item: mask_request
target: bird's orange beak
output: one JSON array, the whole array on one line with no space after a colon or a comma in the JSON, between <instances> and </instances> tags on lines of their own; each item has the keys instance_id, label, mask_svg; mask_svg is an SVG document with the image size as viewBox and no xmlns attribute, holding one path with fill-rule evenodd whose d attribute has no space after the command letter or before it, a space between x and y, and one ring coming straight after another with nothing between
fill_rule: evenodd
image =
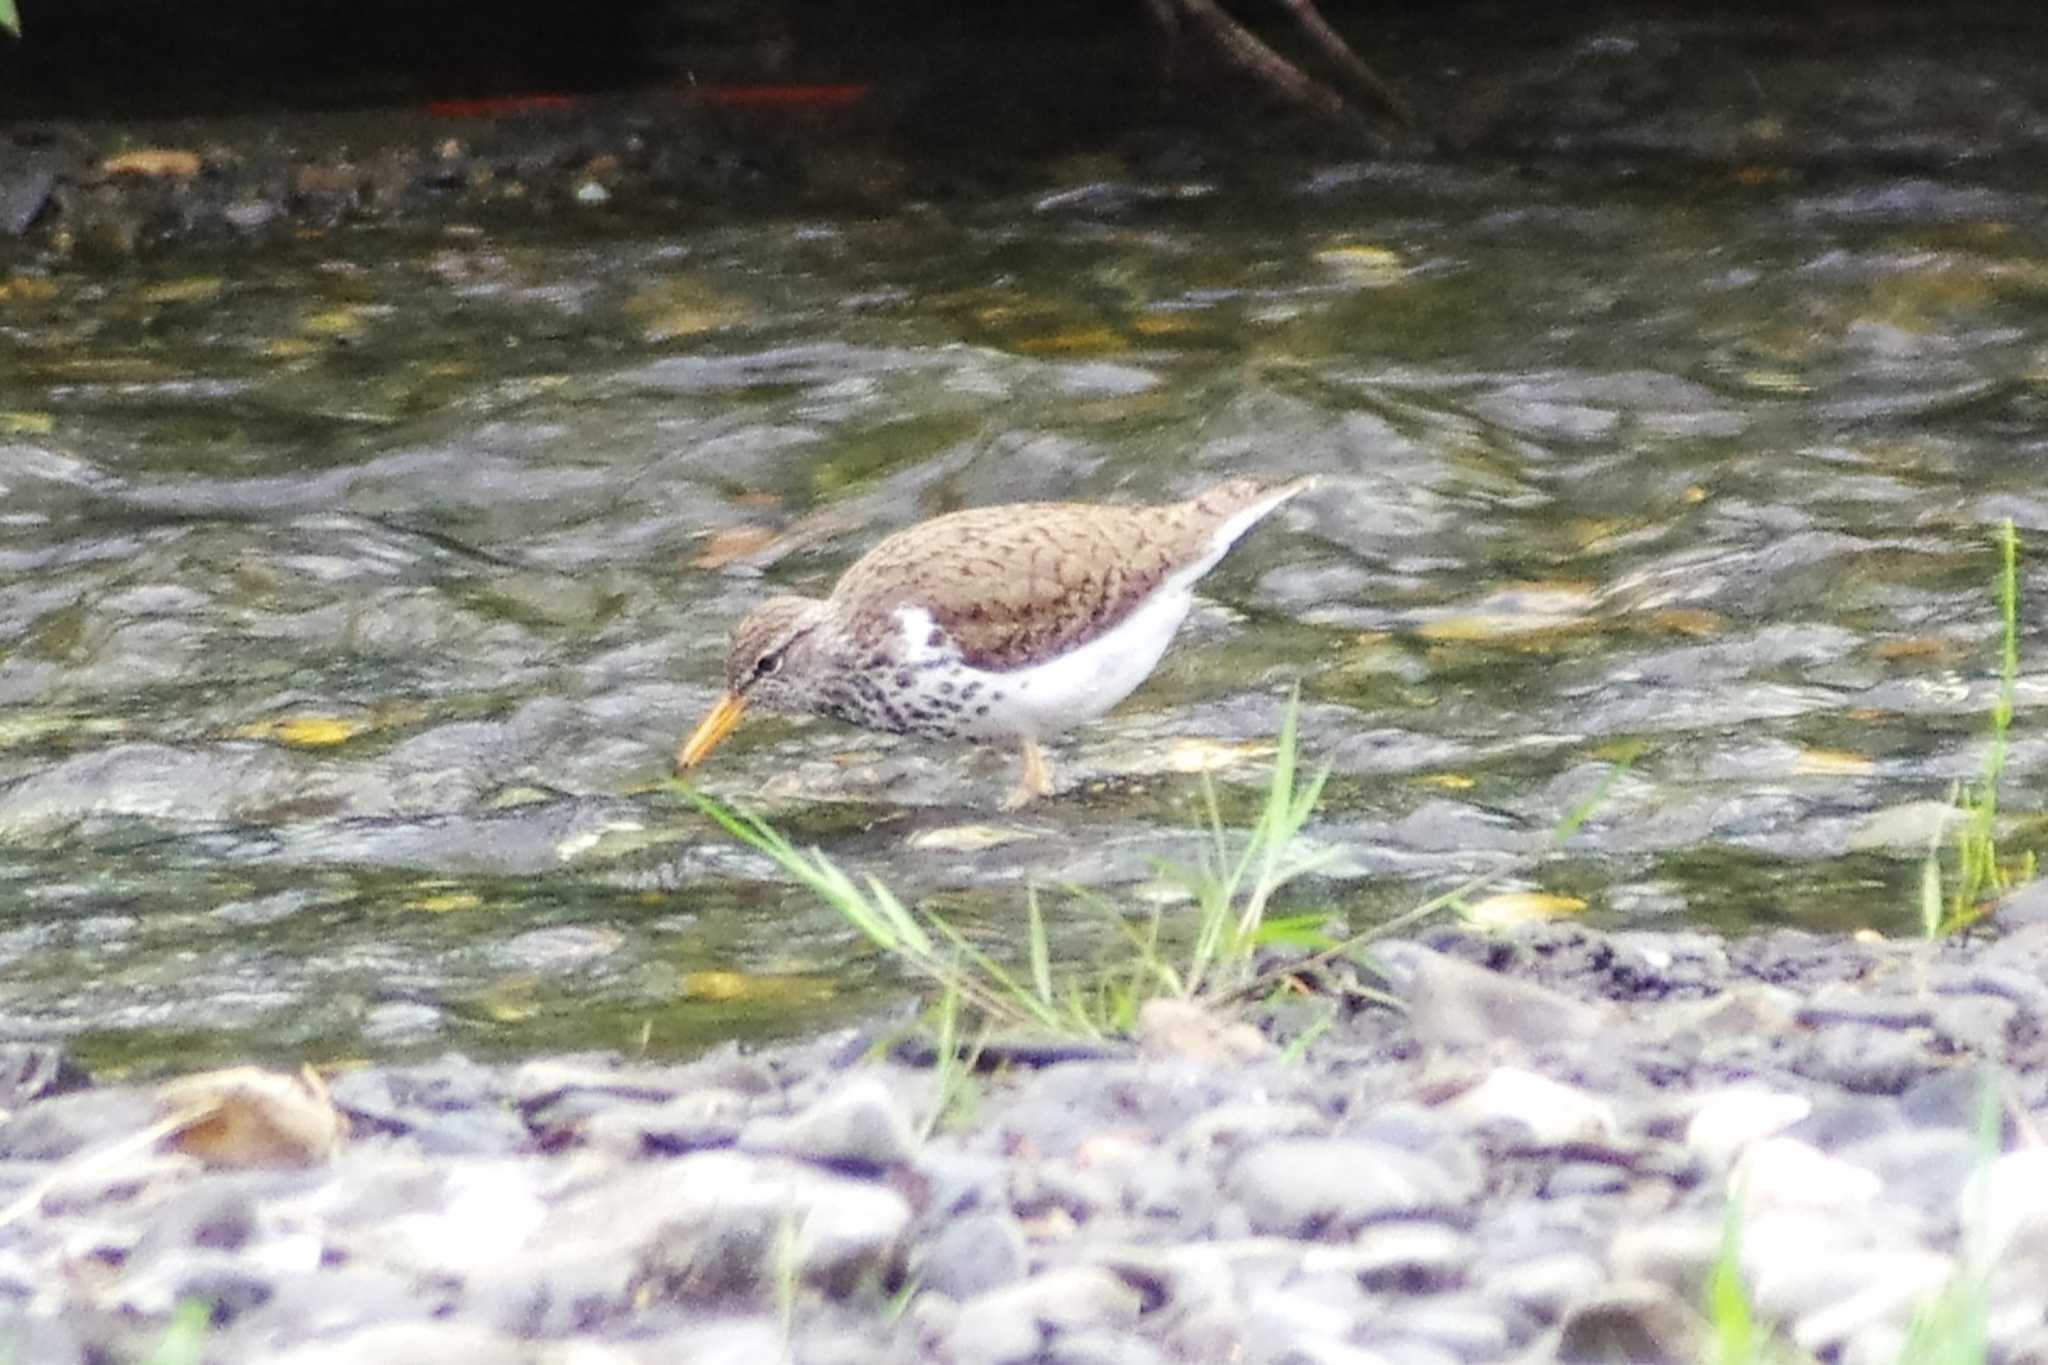
<instances>
[{"instance_id":1,"label":"bird's orange beak","mask_svg":"<svg viewBox=\"0 0 2048 1365\"><path fill-rule=\"evenodd\" d=\"M678 749L675 762L678 771L690 769L703 761L710 753L738 724L746 708L746 700L729 690L717 702Z\"/></svg>"}]
</instances>

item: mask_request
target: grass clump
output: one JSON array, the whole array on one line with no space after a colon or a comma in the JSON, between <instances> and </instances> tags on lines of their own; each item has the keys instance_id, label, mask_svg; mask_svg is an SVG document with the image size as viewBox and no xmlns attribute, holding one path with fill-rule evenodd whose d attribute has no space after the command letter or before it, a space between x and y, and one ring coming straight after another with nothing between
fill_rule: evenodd
<instances>
[{"instance_id":1,"label":"grass clump","mask_svg":"<svg viewBox=\"0 0 2048 1365\"><path fill-rule=\"evenodd\" d=\"M1363 948L1439 912L1460 910L1476 893L1533 866L1578 830L1629 765L1620 761L1601 788L1554 829L1546 849L1469 880L1361 934L1332 943L1321 915L1274 916L1273 898L1293 881L1325 867L1337 850L1311 848L1301 835L1323 791L1327 768L1304 777L1298 756L1297 698L1284 714L1263 802L1249 830L1226 830L1214 790L1204 779L1208 837L1194 867L1163 867L1163 876L1186 891L1195 910L1157 908L1135 919L1095 892L1075 888L1070 894L1097 907L1122 928L1129 952L1087 971L1056 973L1039 894L1026 893L1026 960L1019 969L1004 965L926 907L908 907L875 876L854 877L816 848L802 849L757 816L735 810L686 787L687 797L733 837L764 855L833 909L874 946L938 988L938 1002L924 1020L940 1060L947 1111L972 1103L972 1063L994 1033L1100 1040L1132 1033L1146 1003L1166 998L1221 1010L1266 997L1343 958L1375 971ZM1296 1059L1334 1019L1334 1002L1322 1020L1304 1029L1284 1055ZM1259 971L1259 949L1284 944L1312 951ZM1400 1000L1355 983L1348 993L1398 1007ZM978 1032L963 1025L963 1011L978 1021Z\"/></svg>"},{"instance_id":2,"label":"grass clump","mask_svg":"<svg viewBox=\"0 0 2048 1365\"><path fill-rule=\"evenodd\" d=\"M1193 1001L1220 999L1250 984L1256 948L1276 938L1298 937L1307 931L1300 920L1274 920L1268 913L1273 896L1291 882L1323 865L1332 854L1305 850L1298 838L1320 795L1328 770L1302 780L1297 762L1296 705L1289 703L1260 816L1241 841L1224 828L1213 789L1205 784L1210 838L1197 867L1164 871L1187 890L1196 905L1192 941L1182 956L1167 947L1163 909L1126 928L1131 954L1090 974L1056 975L1039 894L1027 893L1026 966L1020 971L1007 967L928 909L908 907L872 874L857 880L817 849L800 849L759 817L733 810L693 790L688 798L737 840L764 854L833 909L872 944L941 990L935 1023L955 1050L962 1038L955 1010L964 1004L992 1030L1096 1039L1127 1033L1146 1000L1164 996Z\"/></svg>"},{"instance_id":3,"label":"grass clump","mask_svg":"<svg viewBox=\"0 0 2048 1365\"><path fill-rule=\"evenodd\" d=\"M1998 790L2006 762L2018 673L2018 541L2013 522L2008 518L1998 531L2001 560L1997 589L2001 615L2000 685L1989 716L1990 738L1978 776L1973 782L1955 785L1949 798L1957 814L1945 829L1950 868L1944 872L1942 833L1934 835L1921 868L1920 913L1923 935L1931 939L1961 931L1982 915L1987 901L2011 887L2034 879L2035 861L2031 851L2015 861L2002 855L1997 839Z\"/></svg>"}]
</instances>

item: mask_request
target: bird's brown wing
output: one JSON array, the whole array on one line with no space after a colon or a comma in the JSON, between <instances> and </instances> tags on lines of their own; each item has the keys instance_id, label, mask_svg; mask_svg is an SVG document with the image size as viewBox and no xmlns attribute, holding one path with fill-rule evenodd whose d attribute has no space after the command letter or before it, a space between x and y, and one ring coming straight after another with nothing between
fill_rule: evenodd
<instances>
[{"instance_id":1,"label":"bird's brown wing","mask_svg":"<svg viewBox=\"0 0 2048 1365\"><path fill-rule=\"evenodd\" d=\"M1230 516L1279 491L1242 479L1218 486L1187 502L1137 507L1048 503L969 509L920 523L885 539L844 573L833 594L867 644L877 645L898 629L892 613L904 604L923 607L974 667L1000 672L1024 667L1072 647L1121 621L1172 574L1208 555L1217 531Z\"/></svg>"}]
</instances>

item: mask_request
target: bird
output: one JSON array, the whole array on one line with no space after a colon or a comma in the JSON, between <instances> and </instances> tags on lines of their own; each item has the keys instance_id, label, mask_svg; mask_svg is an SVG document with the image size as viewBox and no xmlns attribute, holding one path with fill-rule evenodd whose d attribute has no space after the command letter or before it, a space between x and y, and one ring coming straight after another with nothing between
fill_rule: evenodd
<instances>
[{"instance_id":1,"label":"bird","mask_svg":"<svg viewBox=\"0 0 2048 1365\"><path fill-rule=\"evenodd\" d=\"M1185 500L1153 505L1035 502L969 508L941 515L890 534L846 569L826 598L773 595L746 614L731 632L724 693L675 752L677 772L696 768L751 709L827 715L866 728L923 738L1018 742L1023 771L1003 807L1013 811L1054 790L1041 740L1105 714L1153 672L1191 608L1194 585L1262 518L1315 483L1308 476L1276 485L1245 478L1219 483Z\"/></svg>"}]
</instances>

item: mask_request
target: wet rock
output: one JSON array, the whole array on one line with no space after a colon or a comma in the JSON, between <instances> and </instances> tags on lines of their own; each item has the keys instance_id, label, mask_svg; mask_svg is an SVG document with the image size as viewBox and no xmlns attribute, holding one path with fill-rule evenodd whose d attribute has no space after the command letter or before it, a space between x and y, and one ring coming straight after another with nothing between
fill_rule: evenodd
<instances>
[{"instance_id":1,"label":"wet rock","mask_svg":"<svg viewBox=\"0 0 2048 1365\"><path fill-rule=\"evenodd\" d=\"M917 1143L908 1118L887 1088L873 1078L860 1078L838 1087L799 1114L787 1119L764 1117L749 1122L739 1135L739 1145L746 1151L775 1152L826 1165L870 1172L906 1163L914 1156Z\"/></svg>"},{"instance_id":2,"label":"wet rock","mask_svg":"<svg viewBox=\"0 0 2048 1365\"><path fill-rule=\"evenodd\" d=\"M1244 1209L1253 1230L1293 1238L1348 1237L1370 1221L1388 1218L1450 1216L1460 1209L1473 1190L1469 1182L1434 1160L1382 1144L1343 1139L1285 1139L1265 1143L1246 1152L1231 1165L1225 1179L1226 1192Z\"/></svg>"},{"instance_id":3,"label":"wet rock","mask_svg":"<svg viewBox=\"0 0 2048 1365\"><path fill-rule=\"evenodd\" d=\"M10 149L6 171L0 171L0 234L17 238L25 233L47 205L56 182L55 168L46 159L23 155Z\"/></svg>"},{"instance_id":4,"label":"wet rock","mask_svg":"<svg viewBox=\"0 0 2048 1365\"><path fill-rule=\"evenodd\" d=\"M0 796L0 839L58 832L90 817L121 815L180 822L243 819L259 821L295 798L309 797L311 784L290 759L267 747L222 743L197 750L135 742L79 755L34 774Z\"/></svg>"}]
</instances>

